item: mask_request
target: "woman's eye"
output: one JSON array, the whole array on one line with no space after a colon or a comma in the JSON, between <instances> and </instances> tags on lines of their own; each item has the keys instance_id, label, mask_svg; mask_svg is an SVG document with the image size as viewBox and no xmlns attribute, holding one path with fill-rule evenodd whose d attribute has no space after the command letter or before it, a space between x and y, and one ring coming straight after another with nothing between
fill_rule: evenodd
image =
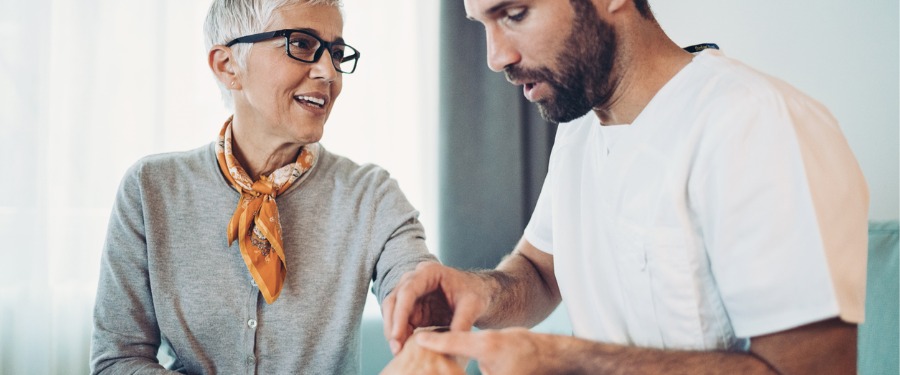
<instances>
[{"instance_id":1,"label":"woman's eye","mask_svg":"<svg viewBox=\"0 0 900 375\"><path fill-rule=\"evenodd\" d=\"M299 53L307 53L315 50L319 47L319 43L316 39L302 35L296 35L290 39L290 47L293 51L297 51Z\"/></svg>"},{"instance_id":2,"label":"woman's eye","mask_svg":"<svg viewBox=\"0 0 900 375\"><path fill-rule=\"evenodd\" d=\"M311 44L306 40L295 40L291 41L292 46L299 49L309 49L311 48Z\"/></svg>"}]
</instances>

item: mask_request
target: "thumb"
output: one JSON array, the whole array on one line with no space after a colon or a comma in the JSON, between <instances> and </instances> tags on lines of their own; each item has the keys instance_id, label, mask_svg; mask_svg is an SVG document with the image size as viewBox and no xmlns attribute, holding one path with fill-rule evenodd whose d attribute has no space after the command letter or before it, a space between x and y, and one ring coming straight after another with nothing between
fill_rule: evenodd
<instances>
[{"instance_id":1,"label":"thumb","mask_svg":"<svg viewBox=\"0 0 900 375\"><path fill-rule=\"evenodd\" d=\"M421 332L413 337L420 346L433 351L454 356L460 356L477 360L478 356L481 352L481 341L477 332L457 332L452 331L443 333L431 332Z\"/></svg>"}]
</instances>

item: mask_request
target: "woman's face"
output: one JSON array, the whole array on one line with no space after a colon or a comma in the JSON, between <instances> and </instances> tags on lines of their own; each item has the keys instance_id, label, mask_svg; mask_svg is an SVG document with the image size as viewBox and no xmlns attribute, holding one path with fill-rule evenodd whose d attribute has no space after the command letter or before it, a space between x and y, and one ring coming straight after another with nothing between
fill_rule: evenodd
<instances>
[{"instance_id":1,"label":"woman's face","mask_svg":"<svg viewBox=\"0 0 900 375\"><path fill-rule=\"evenodd\" d=\"M241 85L239 89L233 91L235 103L235 118L240 120L241 124L257 136L264 137L281 145L292 144L307 144L319 141L322 137L324 125L342 88L342 74L335 70L328 52L324 52L316 63L307 63L295 60L286 54L284 36L255 43L251 49L244 69L237 75ZM306 30L329 42L342 37L343 20L340 12L335 6L296 4L281 8L273 16L273 21L265 31L285 29L301 29Z\"/></svg>"}]
</instances>

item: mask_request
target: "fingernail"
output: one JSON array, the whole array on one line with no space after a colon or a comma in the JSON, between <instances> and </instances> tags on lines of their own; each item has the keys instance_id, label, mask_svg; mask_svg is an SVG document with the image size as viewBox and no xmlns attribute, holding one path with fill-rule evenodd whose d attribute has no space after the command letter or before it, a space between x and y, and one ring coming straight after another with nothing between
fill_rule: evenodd
<instances>
[{"instance_id":1,"label":"fingernail","mask_svg":"<svg viewBox=\"0 0 900 375\"><path fill-rule=\"evenodd\" d=\"M400 347L399 343L395 340L391 340L389 343L392 354L396 355L398 352L400 348Z\"/></svg>"}]
</instances>

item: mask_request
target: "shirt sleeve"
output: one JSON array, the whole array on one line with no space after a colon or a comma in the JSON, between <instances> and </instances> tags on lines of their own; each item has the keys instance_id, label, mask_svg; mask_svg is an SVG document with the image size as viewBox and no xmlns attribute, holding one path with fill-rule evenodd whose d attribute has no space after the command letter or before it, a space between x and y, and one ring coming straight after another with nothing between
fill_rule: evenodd
<instances>
[{"instance_id":1,"label":"shirt sleeve","mask_svg":"<svg viewBox=\"0 0 900 375\"><path fill-rule=\"evenodd\" d=\"M525 229L524 234L524 238L537 249L549 254L553 254L552 217L552 176L551 169L546 177L540 194L534 210L528 224ZM552 169L552 162L550 167Z\"/></svg>"},{"instance_id":2,"label":"shirt sleeve","mask_svg":"<svg viewBox=\"0 0 900 375\"><path fill-rule=\"evenodd\" d=\"M780 331L839 315L850 321L860 320L861 300L843 299L842 294L865 294L865 233L867 202L865 184L835 120L814 102L772 93L765 93L737 101L722 99L725 104L709 117L717 129L697 158L700 162L690 186L690 200L695 203L714 277L737 337L751 337ZM821 157L829 154L835 165L823 165ZM824 187L829 184L843 185L835 189ZM810 133L819 134L815 140L809 140ZM851 262L842 269L841 260Z\"/></svg>"},{"instance_id":3,"label":"shirt sleeve","mask_svg":"<svg viewBox=\"0 0 900 375\"><path fill-rule=\"evenodd\" d=\"M558 183L558 172L566 166L559 166L558 148L570 142L572 135L577 126L566 123L558 126L548 163L548 170L538 199L529 221L524 231L523 237L532 245L539 250L552 255L554 250L553 243L553 204L554 184ZM578 124L585 117L572 122ZM584 117L593 116L591 112Z\"/></svg>"},{"instance_id":4,"label":"shirt sleeve","mask_svg":"<svg viewBox=\"0 0 900 375\"><path fill-rule=\"evenodd\" d=\"M91 373L97 374L114 373L175 373L166 370L159 364L156 356L160 345L160 334L153 305L149 278L140 183L139 169L137 164L128 172L120 185L109 223L106 241L102 253L99 282L94 309L94 325L91 347Z\"/></svg>"}]
</instances>

